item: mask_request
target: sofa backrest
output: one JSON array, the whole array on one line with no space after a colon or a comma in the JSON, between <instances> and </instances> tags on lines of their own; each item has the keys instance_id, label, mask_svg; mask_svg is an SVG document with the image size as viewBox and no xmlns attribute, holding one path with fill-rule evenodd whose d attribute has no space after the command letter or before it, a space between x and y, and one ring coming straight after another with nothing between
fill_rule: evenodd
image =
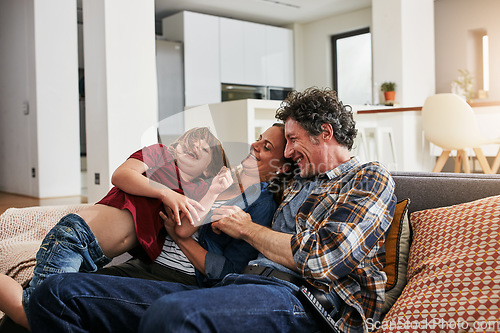
<instances>
[{"instance_id":1,"label":"sofa backrest","mask_svg":"<svg viewBox=\"0 0 500 333\"><path fill-rule=\"evenodd\" d=\"M395 191L398 201L406 198L410 198L409 213L420 210L440 207L458 204L494 195L500 195L500 174L493 175L479 174L447 173L415 172L391 172L396 184Z\"/></svg>"}]
</instances>

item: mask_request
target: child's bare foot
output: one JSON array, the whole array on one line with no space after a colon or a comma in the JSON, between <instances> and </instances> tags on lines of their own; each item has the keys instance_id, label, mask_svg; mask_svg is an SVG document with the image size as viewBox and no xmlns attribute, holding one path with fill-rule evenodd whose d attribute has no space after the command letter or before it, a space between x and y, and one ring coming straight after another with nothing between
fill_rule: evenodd
<instances>
[{"instance_id":1,"label":"child's bare foot","mask_svg":"<svg viewBox=\"0 0 500 333\"><path fill-rule=\"evenodd\" d=\"M0 310L10 317L13 321L22 326L29 329L29 325L22 303L22 298L23 290L21 285L16 281L10 277L4 274L0 274Z\"/></svg>"}]
</instances>

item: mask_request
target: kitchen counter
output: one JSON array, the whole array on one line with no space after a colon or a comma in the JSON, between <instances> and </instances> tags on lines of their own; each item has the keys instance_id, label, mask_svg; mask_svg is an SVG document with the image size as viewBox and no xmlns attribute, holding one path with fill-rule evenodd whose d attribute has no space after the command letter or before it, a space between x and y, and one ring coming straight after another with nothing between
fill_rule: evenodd
<instances>
[{"instance_id":1,"label":"kitchen counter","mask_svg":"<svg viewBox=\"0 0 500 333\"><path fill-rule=\"evenodd\" d=\"M356 145L357 151L362 160L369 160L376 159L387 165L391 170L406 171L431 171L435 163L435 158L440 155L441 149L426 140L423 133L421 117L421 106L403 107L394 107L379 105L353 105L354 118L360 131L364 132L365 143L361 143L362 138L358 138ZM480 129L488 137L500 137L500 101L477 101L470 104L474 111ZM482 147L485 156L496 156L499 149L498 145L487 145ZM378 155L373 153L376 149L376 144L383 145ZM396 159L392 155L391 144L395 151ZM377 142L376 136L377 132L380 136ZM363 153L363 148L370 151ZM469 156L474 156L472 150Z\"/></svg>"},{"instance_id":2,"label":"kitchen counter","mask_svg":"<svg viewBox=\"0 0 500 333\"><path fill-rule=\"evenodd\" d=\"M421 106L405 107L392 107L376 105L364 105L362 106L356 106L357 113L364 114L377 113L396 112L419 111L423 108ZM478 101L469 103L470 106L475 109L481 107L491 107L500 106L500 101ZM375 108L369 108L373 106ZM498 109L500 112L500 108Z\"/></svg>"}]
</instances>

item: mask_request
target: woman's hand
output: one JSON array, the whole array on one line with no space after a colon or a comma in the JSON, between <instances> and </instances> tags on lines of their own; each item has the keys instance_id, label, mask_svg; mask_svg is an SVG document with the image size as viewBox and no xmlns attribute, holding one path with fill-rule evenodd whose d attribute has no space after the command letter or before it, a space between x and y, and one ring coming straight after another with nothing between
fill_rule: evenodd
<instances>
[{"instance_id":1,"label":"woman's hand","mask_svg":"<svg viewBox=\"0 0 500 333\"><path fill-rule=\"evenodd\" d=\"M210 186L209 191L217 195L225 191L226 189L230 187L233 182L233 181L230 170L227 167L223 166L219 172L213 179Z\"/></svg>"},{"instance_id":2,"label":"woman's hand","mask_svg":"<svg viewBox=\"0 0 500 333\"><path fill-rule=\"evenodd\" d=\"M175 222L179 225L181 225L181 214L185 214L191 224L194 225L194 218L197 222L201 220L197 211L205 211L205 209L200 203L193 199L191 199L186 196L169 189L165 189L164 193L161 198L164 205L172 210L173 214L173 218Z\"/></svg>"}]
</instances>

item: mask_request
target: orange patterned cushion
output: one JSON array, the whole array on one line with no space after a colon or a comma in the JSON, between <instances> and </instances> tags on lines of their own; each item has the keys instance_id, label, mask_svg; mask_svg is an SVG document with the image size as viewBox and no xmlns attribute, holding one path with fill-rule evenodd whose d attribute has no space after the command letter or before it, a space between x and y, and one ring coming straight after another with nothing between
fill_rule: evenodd
<instances>
[{"instance_id":1,"label":"orange patterned cushion","mask_svg":"<svg viewBox=\"0 0 500 333\"><path fill-rule=\"evenodd\" d=\"M494 196L463 204L415 212L411 216L413 235L408 267L408 282L401 295L386 316L382 323L368 323L370 328L380 328L380 332L500 332L500 196Z\"/></svg>"}]
</instances>

